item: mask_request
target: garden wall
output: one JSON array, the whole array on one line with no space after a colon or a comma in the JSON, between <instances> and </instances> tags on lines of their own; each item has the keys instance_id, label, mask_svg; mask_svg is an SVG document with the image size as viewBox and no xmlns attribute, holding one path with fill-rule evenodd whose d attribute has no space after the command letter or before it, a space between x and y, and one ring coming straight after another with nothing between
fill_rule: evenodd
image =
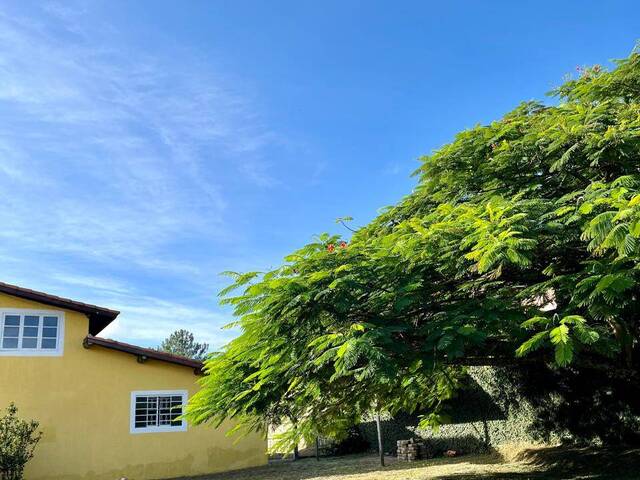
<instances>
[{"instance_id":1,"label":"garden wall","mask_svg":"<svg viewBox=\"0 0 640 480\"><path fill-rule=\"evenodd\" d=\"M542 444L556 444L562 442L601 444L606 443L637 443L640 423L640 392L631 391L627 383L617 381L599 372L558 371L541 367L514 368L470 367L466 389L449 405L453 423L442 426L437 432L417 428L419 419L417 415L400 415L382 421L385 451L394 453L397 439L426 438L436 450L454 449L466 453L485 451L489 448L511 443ZM359 428L361 434L373 446L377 445L375 422L364 422Z\"/></svg>"}]
</instances>

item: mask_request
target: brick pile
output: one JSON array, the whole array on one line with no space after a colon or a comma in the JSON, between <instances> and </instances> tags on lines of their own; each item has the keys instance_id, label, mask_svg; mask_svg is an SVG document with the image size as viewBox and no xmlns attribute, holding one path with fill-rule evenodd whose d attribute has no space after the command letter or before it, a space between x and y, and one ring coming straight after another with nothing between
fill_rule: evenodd
<instances>
[{"instance_id":1,"label":"brick pile","mask_svg":"<svg viewBox=\"0 0 640 480\"><path fill-rule=\"evenodd\" d=\"M424 441L412 439L406 440L401 440L397 441L397 459L410 462L431 457L430 450Z\"/></svg>"}]
</instances>

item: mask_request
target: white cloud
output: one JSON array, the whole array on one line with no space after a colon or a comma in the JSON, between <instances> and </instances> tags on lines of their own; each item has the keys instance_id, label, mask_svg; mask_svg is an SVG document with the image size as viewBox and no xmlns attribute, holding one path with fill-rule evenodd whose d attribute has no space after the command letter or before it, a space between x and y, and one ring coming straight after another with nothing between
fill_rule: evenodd
<instances>
[{"instance_id":1,"label":"white cloud","mask_svg":"<svg viewBox=\"0 0 640 480\"><path fill-rule=\"evenodd\" d=\"M233 334L218 329L230 319L215 309L214 298L202 300L202 291L211 288L207 263L190 256L190 246L205 250L217 242L228 242L237 234L226 217L229 203L225 190L227 180L242 181L265 187L278 184L261 152L278 141L278 136L263 126L250 101L227 78L186 50L148 51L127 44L115 26L87 17L89 9L77 4L48 3L40 14L25 18L0 8L0 227L0 258L6 274L28 287L50 287L57 293L119 309L124 313L106 334L156 343L177 328L189 328L201 339L218 346ZM182 284L197 284L195 295L184 302L162 299L145 284L152 272L159 272Z\"/></svg>"},{"instance_id":2,"label":"white cloud","mask_svg":"<svg viewBox=\"0 0 640 480\"><path fill-rule=\"evenodd\" d=\"M18 21L3 14L0 18L0 39L3 43L0 60L3 71L0 82L0 101L9 112L0 117L0 148L7 160L2 162L0 184L6 187L17 178L27 182L31 175L47 178L52 184L46 193L33 193L30 199L4 191L3 199L11 210L5 209L2 220L9 216L12 234L21 234L25 214L36 215L49 232L56 230L63 235L47 235L62 241L56 247L97 254L121 256L125 245L137 244L143 251L185 228L196 230L216 226L217 231L223 230L221 218L226 205L218 180L205 172L216 163L222 168L223 161L204 157L204 150L224 157L226 146L260 144L268 134L261 131L251 132L246 118L254 115L240 98L219 86L214 74L195 64L186 63L178 69L146 55L131 56L117 50L85 43L71 44L48 33L44 27ZM74 18L70 8L50 4L48 8L63 18ZM72 234L83 225L87 225L81 235ZM263 183L265 175L257 175L256 182Z\"/></svg>"},{"instance_id":3,"label":"white cloud","mask_svg":"<svg viewBox=\"0 0 640 480\"><path fill-rule=\"evenodd\" d=\"M122 51L115 47L92 44L81 36L79 42L59 39L42 25L0 15L0 69L0 102L6 113L0 116L0 149L5 159L0 167L0 199L5 204L0 219L6 226L1 235L22 238L34 247L38 245L93 256L117 257L148 264L159 254L156 247L186 232L229 236L223 221L226 203L216 171L239 169L246 172L244 165L249 162L256 166L247 178L262 186L274 182L257 156L238 166L227 159L237 150L257 150L273 135L253 126L254 114L240 96L227 90L213 72L195 62L185 61L177 68L165 59ZM53 12L70 29L80 21L70 8L50 4L48 10ZM30 228L34 221L42 225L47 241ZM48 189L34 189L40 178L48 179ZM22 182L20 187L10 188L17 179Z\"/></svg>"},{"instance_id":4,"label":"white cloud","mask_svg":"<svg viewBox=\"0 0 640 480\"><path fill-rule=\"evenodd\" d=\"M112 278L82 275L77 275L65 273L54 273L48 278L66 285L78 286L92 290L108 292L119 294L128 294L132 292L131 287L122 282Z\"/></svg>"},{"instance_id":5,"label":"white cloud","mask_svg":"<svg viewBox=\"0 0 640 480\"><path fill-rule=\"evenodd\" d=\"M196 308L175 302L170 302L156 298L144 296L136 297L123 297L119 299L113 298L110 303L112 307L123 312L121 319L117 319L103 331L100 335L104 337L133 338L138 342L150 346L155 346L174 331L182 328L186 328L193 333L197 341L209 343L211 349L220 348L238 333L234 330L223 330L222 326L232 321L232 317L216 312L201 308Z\"/></svg>"}]
</instances>

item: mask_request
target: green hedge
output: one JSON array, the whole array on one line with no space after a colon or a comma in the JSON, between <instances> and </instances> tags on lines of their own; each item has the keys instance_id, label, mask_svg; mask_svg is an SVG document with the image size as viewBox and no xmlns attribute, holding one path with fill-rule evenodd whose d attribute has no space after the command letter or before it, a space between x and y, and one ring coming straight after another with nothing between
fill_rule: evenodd
<instances>
[{"instance_id":1,"label":"green hedge","mask_svg":"<svg viewBox=\"0 0 640 480\"><path fill-rule=\"evenodd\" d=\"M418 430L418 415L399 415L394 418L385 418L382 423L385 452L395 452L396 440L420 437L429 441L436 451L454 449L466 453L477 453L502 444L514 442L541 443L639 443L640 422L639 393L630 388L628 383L609 378L606 374L593 371L561 371L540 367L516 368L473 367L469 369L467 384L462 393L449 404L453 423L441 426L438 432ZM377 445L375 423L366 421L360 425L361 435L373 446Z\"/></svg>"}]
</instances>

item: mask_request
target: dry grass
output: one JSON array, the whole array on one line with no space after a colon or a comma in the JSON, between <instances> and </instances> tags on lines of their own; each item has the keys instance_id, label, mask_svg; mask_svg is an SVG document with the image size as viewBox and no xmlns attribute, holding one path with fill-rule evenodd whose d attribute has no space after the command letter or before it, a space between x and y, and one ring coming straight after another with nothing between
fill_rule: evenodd
<instances>
[{"instance_id":1,"label":"dry grass","mask_svg":"<svg viewBox=\"0 0 640 480\"><path fill-rule=\"evenodd\" d=\"M389 457L385 469L379 466L377 457L373 455L326 458L318 462L314 459L305 459L294 462L284 462L249 470L199 477L198 480L401 480L472 480L534 479L565 480L594 479L601 480L623 480L640 479L640 449L586 449L557 447L524 450L512 460L506 461L500 454L473 455L450 458L442 458L412 463L399 462Z\"/></svg>"}]
</instances>

